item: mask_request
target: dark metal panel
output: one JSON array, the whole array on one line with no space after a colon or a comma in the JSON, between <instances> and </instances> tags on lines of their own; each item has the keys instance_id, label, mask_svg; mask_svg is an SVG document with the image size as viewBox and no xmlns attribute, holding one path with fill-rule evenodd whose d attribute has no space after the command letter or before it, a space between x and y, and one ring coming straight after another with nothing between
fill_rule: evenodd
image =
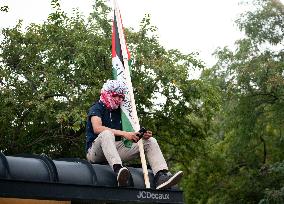
<instances>
[{"instance_id":1,"label":"dark metal panel","mask_svg":"<svg viewBox=\"0 0 284 204\"><path fill-rule=\"evenodd\" d=\"M20 157L6 156L7 160L9 166L11 179L21 180L36 181L45 181L49 182L52 181L50 176L50 172L46 164L40 160L36 158L26 158Z\"/></svg>"},{"instance_id":2,"label":"dark metal panel","mask_svg":"<svg viewBox=\"0 0 284 204\"><path fill-rule=\"evenodd\" d=\"M10 174L9 167L7 160L5 156L1 151L0 153L0 178L10 178Z\"/></svg>"},{"instance_id":3,"label":"dark metal panel","mask_svg":"<svg viewBox=\"0 0 284 204\"><path fill-rule=\"evenodd\" d=\"M23 158L21 159L30 158L34 158L40 161L46 166L50 179L50 181L57 182L58 182L58 173L56 167L54 163L49 157L44 154L36 155L38 154L19 154L14 156L19 157Z\"/></svg>"},{"instance_id":4,"label":"dark metal panel","mask_svg":"<svg viewBox=\"0 0 284 204\"><path fill-rule=\"evenodd\" d=\"M96 179L95 173L92 168L88 166L85 162L79 161L79 160L74 162L68 161L58 160L54 160L54 163L57 169L59 181L59 183L72 184L92 185L96 184Z\"/></svg>"},{"instance_id":5,"label":"dark metal panel","mask_svg":"<svg viewBox=\"0 0 284 204\"><path fill-rule=\"evenodd\" d=\"M116 176L112 169L111 169L109 165L93 164L92 165L94 171L97 176L97 185L99 186L116 187L117 187L117 181Z\"/></svg>"},{"instance_id":6,"label":"dark metal panel","mask_svg":"<svg viewBox=\"0 0 284 204\"><path fill-rule=\"evenodd\" d=\"M54 183L30 182L7 180L0 179L0 196L3 197L31 198L37 199L64 200L71 200L73 204L75 202L93 203L96 201L102 202L121 203L129 202L132 203L165 203L182 204L183 200L182 191L167 191L146 189L126 188L105 187L101 187L88 185L78 185Z\"/></svg>"},{"instance_id":7,"label":"dark metal panel","mask_svg":"<svg viewBox=\"0 0 284 204\"><path fill-rule=\"evenodd\" d=\"M134 186L136 188L141 188L141 189L145 188L145 186L143 170L142 168L136 168L131 167L127 168L130 170L133 180ZM152 189L156 189L155 188L153 171L148 169L148 174L149 178L150 186Z\"/></svg>"}]
</instances>

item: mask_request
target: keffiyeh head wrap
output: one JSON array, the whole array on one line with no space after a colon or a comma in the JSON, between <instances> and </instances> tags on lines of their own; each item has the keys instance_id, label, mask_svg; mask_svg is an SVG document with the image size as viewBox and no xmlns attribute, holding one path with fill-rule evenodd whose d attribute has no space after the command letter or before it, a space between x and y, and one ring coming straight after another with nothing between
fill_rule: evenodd
<instances>
[{"instance_id":1,"label":"keffiyeh head wrap","mask_svg":"<svg viewBox=\"0 0 284 204\"><path fill-rule=\"evenodd\" d=\"M103 87L101 90L100 100L103 102L108 109L113 110L118 108L123 100L126 93L127 88L126 88L125 84L120 81L116 80L109 80L105 83L104 83ZM119 99L113 97L118 96L119 96Z\"/></svg>"}]
</instances>

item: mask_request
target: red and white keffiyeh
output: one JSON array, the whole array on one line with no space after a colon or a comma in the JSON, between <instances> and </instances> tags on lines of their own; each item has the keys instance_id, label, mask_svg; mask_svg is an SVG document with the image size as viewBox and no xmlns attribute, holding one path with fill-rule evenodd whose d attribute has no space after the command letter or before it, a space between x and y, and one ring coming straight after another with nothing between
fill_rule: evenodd
<instances>
[{"instance_id":1,"label":"red and white keffiyeh","mask_svg":"<svg viewBox=\"0 0 284 204\"><path fill-rule=\"evenodd\" d=\"M102 101L107 108L111 110L117 109L121 104L123 100L127 89L124 83L121 82L117 80L109 80L105 83L104 83L103 87L101 90L100 101ZM119 96L119 98L116 98L116 96Z\"/></svg>"}]
</instances>

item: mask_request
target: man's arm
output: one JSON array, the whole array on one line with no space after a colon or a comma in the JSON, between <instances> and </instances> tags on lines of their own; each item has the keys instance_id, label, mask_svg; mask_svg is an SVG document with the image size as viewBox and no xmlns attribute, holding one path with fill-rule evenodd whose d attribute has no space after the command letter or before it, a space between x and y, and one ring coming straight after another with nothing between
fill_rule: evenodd
<instances>
[{"instance_id":1,"label":"man's arm","mask_svg":"<svg viewBox=\"0 0 284 204\"><path fill-rule=\"evenodd\" d=\"M139 139L138 135L137 137L138 132L128 132L120 130L108 128L108 127L102 125L102 122L100 117L96 116L92 116L91 118L92 128L93 126L93 131L97 134L99 134L105 130L109 130L116 136L124 137L125 138L129 140L134 140L136 143Z\"/></svg>"}]
</instances>

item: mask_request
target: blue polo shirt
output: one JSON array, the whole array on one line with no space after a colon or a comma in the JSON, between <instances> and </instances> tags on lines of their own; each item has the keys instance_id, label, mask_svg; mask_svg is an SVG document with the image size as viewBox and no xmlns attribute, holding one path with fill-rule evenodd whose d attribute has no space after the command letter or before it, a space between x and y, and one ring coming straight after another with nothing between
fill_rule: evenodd
<instances>
[{"instance_id":1,"label":"blue polo shirt","mask_svg":"<svg viewBox=\"0 0 284 204\"><path fill-rule=\"evenodd\" d=\"M120 107L119 109L113 110L112 111L106 108L104 104L100 101L98 101L92 105L88 112L87 122L86 127L86 153L91 146L92 146L92 142L98 137L98 134L94 133L93 128L91 121L91 116L96 116L100 117L102 121L102 125L112 129L122 130L121 115ZM116 141L120 140L121 138L119 137L115 137Z\"/></svg>"}]
</instances>

